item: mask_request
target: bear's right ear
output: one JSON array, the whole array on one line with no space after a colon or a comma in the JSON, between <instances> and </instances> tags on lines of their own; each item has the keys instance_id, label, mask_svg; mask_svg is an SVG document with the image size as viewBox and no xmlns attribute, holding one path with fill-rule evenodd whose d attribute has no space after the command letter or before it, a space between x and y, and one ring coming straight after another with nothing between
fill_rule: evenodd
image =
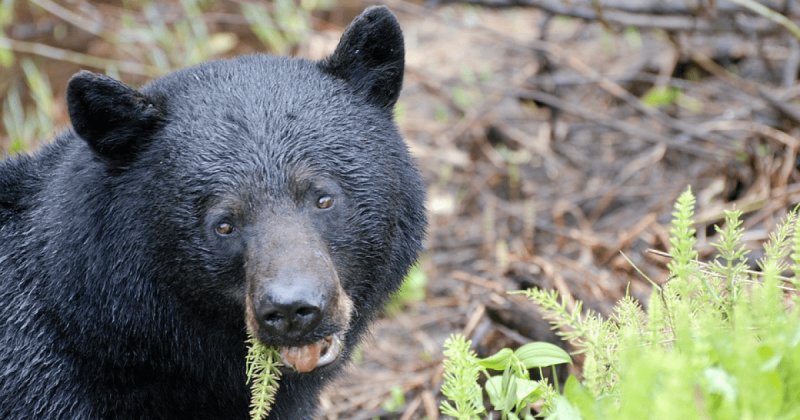
<instances>
[{"instance_id":1,"label":"bear's right ear","mask_svg":"<svg viewBox=\"0 0 800 420\"><path fill-rule=\"evenodd\" d=\"M98 156L109 161L125 161L133 158L138 149L145 145L151 135L162 126L165 119L165 105L159 101L154 100L110 77L82 70L70 79L67 89L67 99L68 111L74 131L83 138Z\"/></svg>"},{"instance_id":2,"label":"bear's right ear","mask_svg":"<svg viewBox=\"0 0 800 420\"><path fill-rule=\"evenodd\" d=\"M368 8L353 20L346 29L334 53L328 58L319 63L321 68L336 77L344 80L357 92L362 94L373 104L384 109L391 109L397 101L402 85L404 70L404 40L400 26L393 14L384 6L373 6Z\"/></svg>"}]
</instances>

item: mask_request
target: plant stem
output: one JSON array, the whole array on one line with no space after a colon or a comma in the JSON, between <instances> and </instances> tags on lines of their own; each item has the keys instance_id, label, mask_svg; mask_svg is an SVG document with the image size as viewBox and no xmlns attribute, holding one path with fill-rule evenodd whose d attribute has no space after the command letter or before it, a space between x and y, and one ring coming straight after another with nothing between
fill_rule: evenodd
<instances>
[{"instance_id":1,"label":"plant stem","mask_svg":"<svg viewBox=\"0 0 800 420\"><path fill-rule=\"evenodd\" d=\"M731 0L732 2L744 7L784 27L794 36L800 40L800 28L785 16L753 0Z\"/></svg>"}]
</instances>

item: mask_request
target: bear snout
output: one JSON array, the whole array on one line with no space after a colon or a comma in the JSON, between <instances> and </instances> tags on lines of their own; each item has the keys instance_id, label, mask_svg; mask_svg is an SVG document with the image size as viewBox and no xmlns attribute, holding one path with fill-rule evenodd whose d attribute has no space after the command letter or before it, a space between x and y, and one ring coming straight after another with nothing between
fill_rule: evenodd
<instances>
[{"instance_id":1,"label":"bear snout","mask_svg":"<svg viewBox=\"0 0 800 420\"><path fill-rule=\"evenodd\" d=\"M343 333L348 329L352 304L341 284L336 268L321 242L310 239L311 234L294 225L291 231L283 231L261 236L259 246L253 246L260 252L253 252L248 256L252 259L248 265L246 307L247 324L251 332L264 342L276 345L303 345L316 342L332 334Z\"/></svg>"},{"instance_id":2,"label":"bear snout","mask_svg":"<svg viewBox=\"0 0 800 420\"><path fill-rule=\"evenodd\" d=\"M254 311L261 328L269 335L276 337L286 337L297 338L306 335L319 325L323 317L328 311L333 293L331 282L317 279L312 277L300 275L269 282L263 293L254 300Z\"/></svg>"},{"instance_id":3,"label":"bear snout","mask_svg":"<svg viewBox=\"0 0 800 420\"><path fill-rule=\"evenodd\" d=\"M284 366L292 368L298 372L308 372L332 364L340 359L342 351L342 339L348 332L353 303L342 287L333 264L324 252L314 247L309 251L308 246L301 250L290 245L282 247L282 254L293 247L292 258L274 258L272 264L266 264L261 276L249 276L246 300L246 321L251 333L264 342L278 347Z\"/></svg>"}]
</instances>

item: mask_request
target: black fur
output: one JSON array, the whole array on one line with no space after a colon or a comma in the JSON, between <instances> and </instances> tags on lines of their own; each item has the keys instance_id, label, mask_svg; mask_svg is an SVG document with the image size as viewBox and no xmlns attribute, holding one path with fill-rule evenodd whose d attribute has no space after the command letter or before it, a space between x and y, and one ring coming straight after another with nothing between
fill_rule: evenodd
<instances>
[{"instance_id":1,"label":"black fur","mask_svg":"<svg viewBox=\"0 0 800 420\"><path fill-rule=\"evenodd\" d=\"M83 71L71 78L67 91L67 101L69 114L75 133L86 141L98 156L111 160L135 157L135 151L146 146L145 141L163 125L166 111L163 99L149 98L137 91L110 77Z\"/></svg>"},{"instance_id":2,"label":"black fur","mask_svg":"<svg viewBox=\"0 0 800 420\"><path fill-rule=\"evenodd\" d=\"M307 373L285 372L271 419L304 419L313 415L320 390L341 368L378 310L398 287L419 252L425 224L423 185L389 113L402 84L403 40L398 24L386 7L367 8L347 30L333 56L319 63L261 55L211 62L172 73L137 91L107 77L82 72L70 80L67 103L73 127L33 156L0 160L0 419L247 419L250 392L245 383L245 298L248 281L268 281L269 275L252 267L292 256L271 254L259 244L313 238L327 254L347 295L355 304L340 361ZM321 328L304 338L261 337L276 345L296 345L329 333ZM334 196L335 205L324 212L313 206L320 193ZM235 225L235 234L222 237L213 230L222 219Z\"/></svg>"},{"instance_id":3,"label":"black fur","mask_svg":"<svg viewBox=\"0 0 800 420\"><path fill-rule=\"evenodd\" d=\"M355 18L345 31L341 41L332 56L321 63L322 67L335 76L347 81L355 91L362 93L369 101L382 108L391 109L397 101L402 84L404 72L404 45L402 31L397 21L388 9L375 7Z\"/></svg>"}]
</instances>

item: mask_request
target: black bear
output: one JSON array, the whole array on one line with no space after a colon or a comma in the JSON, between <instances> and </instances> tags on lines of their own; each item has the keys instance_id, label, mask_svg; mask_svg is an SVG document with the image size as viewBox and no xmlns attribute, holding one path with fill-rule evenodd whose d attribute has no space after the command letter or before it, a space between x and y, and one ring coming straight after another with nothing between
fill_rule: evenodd
<instances>
[{"instance_id":1,"label":"black bear","mask_svg":"<svg viewBox=\"0 0 800 420\"><path fill-rule=\"evenodd\" d=\"M36 154L0 160L0 419L247 419L250 393L245 376L246 335L249 327L264 343L279 347L291 368L285 368L270 419L308 419L314 414L320 389L342 368L367 327L418 256L425 228L424 189L419 174L392 119L404 72L404 38L395 17L384 7L371 7L349 24L332 56L319 62L259 55L211 62L177 71L136 90L106 76L81 71L69 81L67 99L72 128Z\"/></svg>"}]
</instances>

